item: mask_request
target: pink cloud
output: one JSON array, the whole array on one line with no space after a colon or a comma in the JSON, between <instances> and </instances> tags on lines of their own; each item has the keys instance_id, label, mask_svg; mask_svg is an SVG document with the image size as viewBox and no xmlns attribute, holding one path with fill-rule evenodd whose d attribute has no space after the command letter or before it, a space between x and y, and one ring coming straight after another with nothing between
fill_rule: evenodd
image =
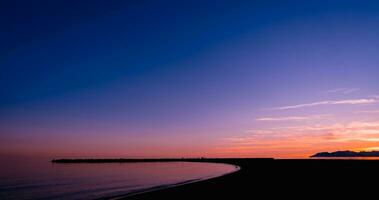
<instances>
[{"instance_id":1,"label":"pink cloud","mask_svg":"<svg viewBox=\"0 0 379 200\"><path fill-rule=\"evenodd\" d=\"M260 130L249 130L247 134L233 137L224 138L221 140L220 151L223 150L231 153L251 155L262 154L270 155L269 152L275 152L276 157L290 157L296 154L296 157L304 157L319 151L334 150L344 150L349 149L354 150L358 149L373 148L379 145L379 121L355 121L347 123L339 123L327 125L294 126L290 127L271 128Z\"/></svg>"}]
</instances>

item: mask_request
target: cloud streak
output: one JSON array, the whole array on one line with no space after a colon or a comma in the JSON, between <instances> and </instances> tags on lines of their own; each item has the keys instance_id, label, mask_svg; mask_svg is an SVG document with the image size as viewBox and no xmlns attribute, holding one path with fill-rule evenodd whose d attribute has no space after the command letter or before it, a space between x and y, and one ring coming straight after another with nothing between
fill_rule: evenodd
<instances>
[{"instance_id":1,"label":"cloud streak","mask_svg":"<svg viewBox=\"0 0 379 200\"><path fill-rule=\"evenodd\" d=\"M374 98L363 98L361 99L357 99L337 100L333 100L321 101L309 103L293 105L277 107L273 108L269 108L269 110L282 110L297 109L301 108L318 106L325 105L353 105L366 104L370 104L377 103L378 101L378 99Z\"/></svg>"},{"instance_id":2,"label":"cloud streak","mask_svg":"<svg viewBox=\"0 0 379 200\"><path fill-rule=\"evenodd\" d=\"M279 157L290 157L292 156L305 157L319 151L337 150L344 149L359 150L369 148L379 147L379 121L353 121L345 123L323 124L286 127L270 128L259 130L250 130L246 132L246 134L224 138L222 140L222 147L224 151L237 152L242 155L260 154L265 155L275 154Z\"/></svg>"},{"instance_id":3,"label":"cloud streak","mask_svg":"<svg viewBox=\"0 0 379 200\"><path fill-rule=\"evenodd\" d=\"M355 114L379 114L379 110L367 110L363 111L357 111L353 113Z\"/></svg>"},{"instance_id":4,"label":"cloud streak","mask_svg":"<svg viewBox=\"0 0 379 200\"><path fill-rule=\"evenodd\" d=\"M300 116L296 116L278 117L267 117L257 118L256 121L264 121L262 122L268 121L266 122L273 121L305 121L312 120L323 119L331 117L333 115L327 114L323 115L316 115Z\"/></svg>"},{"instance_id":5,"label":"cloud streak","mask_svg":"<svg viewBox=\"0 0 379 200\"><path fill-rule=\"evenodd\" d=\"M322 92L325 93L329 93L327 94L333 93L337 93L348 94L359 91L359 89L357 88L338 88L330 90L329 90Z\"/></svg>"}]
</instances>

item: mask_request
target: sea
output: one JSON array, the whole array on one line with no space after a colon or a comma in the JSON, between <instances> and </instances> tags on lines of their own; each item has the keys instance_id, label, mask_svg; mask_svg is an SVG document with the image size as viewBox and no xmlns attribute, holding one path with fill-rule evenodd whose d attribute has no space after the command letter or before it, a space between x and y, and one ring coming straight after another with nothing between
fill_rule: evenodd
<instances>
[{"instance_id":1,"label":"sea","mask_svg":"<svg viewBox=\"0 0 379 200\"><path fill-rule=\"evenodd\" d=\"M161 162L139 163L79 163L71 164L53 163L46 159L29 159L25 160L19 159L14 160L10 159L6 160L1 160L0 169L0 200L63 199L115 199L120 197L148 191L160 189L207 179L234 172L239 168L234 165L214 163L186 162Z\"/></svg>"}]
</instances>

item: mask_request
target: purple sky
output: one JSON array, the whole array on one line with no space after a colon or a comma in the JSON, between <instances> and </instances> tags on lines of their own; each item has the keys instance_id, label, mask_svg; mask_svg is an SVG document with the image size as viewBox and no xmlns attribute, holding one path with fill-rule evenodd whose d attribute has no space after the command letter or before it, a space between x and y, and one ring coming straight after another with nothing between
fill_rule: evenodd
<instances>
[{"instance_id":1,"label":"purple sky","mask_svg":"<svg viewBox=\"0 0 379 200\"><path fill-rule=\"evenodd\" d=\"M217 1L198 1L186 2L164 1L145 1L134 3L123 1L76 1L2 2L0 8L0 21L2 28L0 54L0 155L25 155L59 157L87 156L110 157L182 157L190 156L245 157L303 157L319 151L346 150L379 150L379 26L379 3L372 1L342 1Z\"/></svg>"}]
</instances>

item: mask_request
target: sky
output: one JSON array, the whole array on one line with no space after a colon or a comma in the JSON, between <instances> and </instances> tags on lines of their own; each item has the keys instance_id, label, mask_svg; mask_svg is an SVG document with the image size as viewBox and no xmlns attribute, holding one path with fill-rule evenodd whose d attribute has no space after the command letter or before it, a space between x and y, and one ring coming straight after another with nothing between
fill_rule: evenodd
<instances>
[{"instance_id":1,"label":"sky","mask_svg":"<svg viewBox=\"0 0 379 200\"><path fill-rule=\"evenodd\" d=\"M148 1L60 0L12 1L4 0L0 5L0 156L97 157L253 157L304 158L321 151L352 150L360 151L379 150L379 10L379 2L372 0L337 0L297 1L293 0L217 1Z\"/></svg>"}]
</instances>

